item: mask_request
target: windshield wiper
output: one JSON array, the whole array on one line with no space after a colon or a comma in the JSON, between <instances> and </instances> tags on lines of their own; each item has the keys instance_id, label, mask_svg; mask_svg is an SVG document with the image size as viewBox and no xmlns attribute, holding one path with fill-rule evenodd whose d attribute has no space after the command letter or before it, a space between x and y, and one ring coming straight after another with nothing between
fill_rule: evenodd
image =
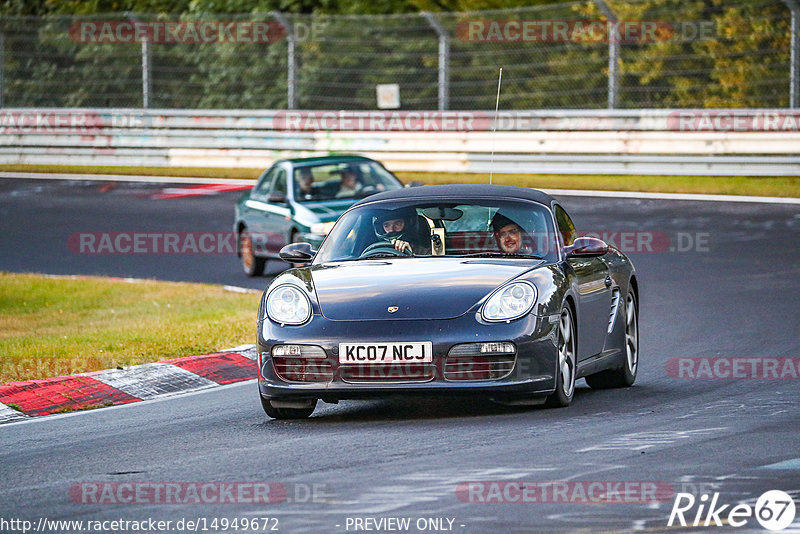
<instances>
[{"instance_id":1,"label":"windshield wiper","mask_svg":"<svg viewBox=\"0 0 800 534\"><path fill-rule=\"evenodd\" d=\"M397 258L414 257L414 256L394 254L388 253L378 253L374 254L364 257L354 258L354 260L365 260L379 258Z\"/></svg>"},{"instance_id":2,"label":"windshield wiper","mask_svg":"<svg viewBox=\"0 0 800 534\"><path fill-rule=\"evenodd\" d=\"M494 257L513 258L536 259L542 260L543 258L537 255L523 254L510 253L491 251L484 251L482 252L478 252L458 255L458 257Z\"/></svg>"}]
</instances>

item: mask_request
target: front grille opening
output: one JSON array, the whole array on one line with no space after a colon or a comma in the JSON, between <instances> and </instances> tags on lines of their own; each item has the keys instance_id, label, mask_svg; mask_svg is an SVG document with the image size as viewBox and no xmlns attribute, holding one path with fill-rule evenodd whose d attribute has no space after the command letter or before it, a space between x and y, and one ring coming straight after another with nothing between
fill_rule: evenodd
<instances>
[{"instance_id":1,"label":"front grille opening","mask_svg":"<svg viewBox=\"0 0 800 534\"><path fill-rule=\"evenodd\" d=\"M411 363L395 363L391 364L368 364L339 366L339 373L342 380L348 382L363 382L382 383L405 382L426 382L435 379L435 368L433 364Z\"/></svg>"},{"instance_id":2,"label":"front grille opening","mask_svg":"<svg viewBox=\"0 0 800 534\"><path fill-rule=\"evenodd\" d=\"M332 380L334 373L332 364L327 360L290 357L279 357L273 357L273 365L276 375L283 380L291 382L327 382Z\"/></svg>"},{"instance_id":3,"label":"front grille opening","mask_svg":"<svg viewBox=\"0 0 800 534\"><path fill-rule=\"evenodd\" d=\"M458 381L474 381L497 380L508 376L513 370L516 360L516 350L513 344L507 343L476 343L457 345L452 348L444 362L443 373L445 380Z\"/></svg>"}]
</instances>

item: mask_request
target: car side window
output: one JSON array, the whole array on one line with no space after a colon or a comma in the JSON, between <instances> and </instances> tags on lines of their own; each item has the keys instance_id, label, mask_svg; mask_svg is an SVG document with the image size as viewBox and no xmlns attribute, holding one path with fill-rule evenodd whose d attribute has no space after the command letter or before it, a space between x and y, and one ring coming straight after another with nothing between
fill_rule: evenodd
<instances>
[{"instance_id":1,"label":"car side window","mask_svg":"<svg viewBox=\"0 0 800 534\"><path fill-rule=\"evenodd\" d=\"M564 246L568 246L572 244L578 236L574 225L571 219L563 208L559 205L555 205L554 212L558 226L558 230L561 235L564 245Z\"/></svg>"},{"instance_id":2,"label":"car side window","mask_svg":"<svg viewBox=\"0 0 800 534\"><path fill-rule=\"evenodd\" d=\"M285 196L287 192L287 174L285 168L280 168L275 171L275 176L270 193L280 193Z\"/></svg>"},{"instance_id":3,"label":"car side window","mask_svg":"<svg viewBox=\"0 0 800 534\"><path fill-rule=\"evenodd\" d=\"M269 192L271 188L274 178L276 169L274 168L269 169L263 173L253 190L252 194L258 196L266 196Z\"/></svg>"}]
</instances>

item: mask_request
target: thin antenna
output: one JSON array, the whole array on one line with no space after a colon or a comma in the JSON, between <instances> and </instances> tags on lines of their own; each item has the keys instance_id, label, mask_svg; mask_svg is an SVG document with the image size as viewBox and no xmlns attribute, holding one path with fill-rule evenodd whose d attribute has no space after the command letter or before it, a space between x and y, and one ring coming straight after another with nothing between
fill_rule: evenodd
<instances>
[{"instance_id":1,"label":"thin antenna","mask_svg":"<svg viewBox=\"0 0 800 534\"><path fill-rule=\"evenodd\" d=\"M497 91L495 113L493 129L492 140L492 145L490 161L490 173L489 182L490 186L492 183L493 163L495 147L495 136L497 127L498 117L499 101L501 84L502 78L502 72L504 68L500 67L499 74Z\"/></svg>"}]
</instances>

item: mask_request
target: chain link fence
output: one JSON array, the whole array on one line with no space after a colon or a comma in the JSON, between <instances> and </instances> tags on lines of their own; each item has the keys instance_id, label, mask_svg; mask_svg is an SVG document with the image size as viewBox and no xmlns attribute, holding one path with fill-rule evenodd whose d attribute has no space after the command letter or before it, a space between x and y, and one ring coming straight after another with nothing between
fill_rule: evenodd
<instances>
[{"instance_id":1,"label":"chain link fence","mask_svg":"<svg viewBox=\"0 0 800 534\"><path fill-rule=\"evenodd\" d=\"M504 67L500 107L506 110L545 109L798 107L798 0L641 0L634 2L591 0L495 11L368 16L294 15L280 13L160 16L128 13L87 17L3 18L0 22L0 107L182 108L193 109L376 109L376 86L397 84L400 109L494 109L499 67Z\"/></svg>"}]
</instances>

